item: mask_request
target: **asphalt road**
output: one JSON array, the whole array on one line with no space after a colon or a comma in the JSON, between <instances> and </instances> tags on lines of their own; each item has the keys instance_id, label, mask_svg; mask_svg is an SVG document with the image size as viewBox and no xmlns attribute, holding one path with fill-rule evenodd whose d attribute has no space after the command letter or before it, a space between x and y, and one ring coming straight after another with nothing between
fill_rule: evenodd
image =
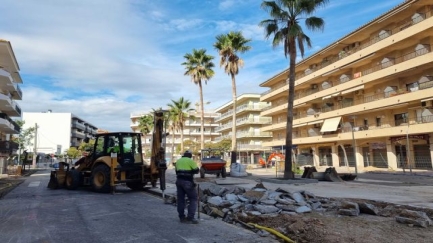
<instances>
[{"instance_id":1,"label":"asphalt road","mask_svg":"<svg viewBox=\"0 0 433 243\"><path fill-rule=\"evenodd\" d=\"M0 242L10 242L31 243L40 242L47 243L51 242L72 243L80 242L84 243L89 242L93 243L104 242L110 243L129 242L186 242L191 243L200 242L250 242L278 242L269 237L261 237L250 231L201 214L200 224L196 225L181 224L178 219L176 209L173 205L164 204L160 198L141 192L133 192L126 188L118 187L116 194L102 194L83 189L75 191L48 189L49 171L38 171L0 200Z\"/></svg>"}]
</instances>

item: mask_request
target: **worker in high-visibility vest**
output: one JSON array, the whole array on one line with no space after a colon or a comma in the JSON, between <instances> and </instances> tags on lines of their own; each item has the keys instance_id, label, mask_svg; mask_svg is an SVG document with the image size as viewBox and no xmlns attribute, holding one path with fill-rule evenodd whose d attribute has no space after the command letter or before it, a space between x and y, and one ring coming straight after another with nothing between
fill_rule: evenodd
<instances>
[{"instance_id":1,"label":"worker in high-visibility vest","mask_svg":"<svg viewBox=\"0 0 433 243\"><path fill-rule=\"evenodd\" d=\"M197 164L192 158L192 153L187 150L180 159L176 161L175 170L177 178L176 182L177 194L177 209L180 220L180 222L185 223L198 224L198 221L194 217L197 206L198 201L198 197L196 188L196 184L194 182L194 174L198 174L199 170ZM188 197L189 201L187 217L185 217L185 195Z\"/></svg>"}]
</instances>

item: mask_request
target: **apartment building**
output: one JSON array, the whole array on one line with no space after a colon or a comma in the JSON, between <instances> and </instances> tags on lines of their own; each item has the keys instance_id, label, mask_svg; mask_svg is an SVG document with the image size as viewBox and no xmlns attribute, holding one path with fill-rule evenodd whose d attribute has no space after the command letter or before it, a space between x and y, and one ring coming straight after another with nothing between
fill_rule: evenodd
<instances>
[{"instance_id":1,"label":"apartment building","mask_svg":"<svg viewBox=\"0 0 433 243\"><path fill-rule=\"evenodd\" d=\"M16 100L22 100L23 95L19 86L22 82L22 80L19 73L20 69L10 42L5 40L0 40L0 175L5 173L8 160L11 154L15 152L18 148L18 144L10 140L12 134L20 134L20 128L12 118L17 117L21 117L21 108L16 102Z\"/></svg>"},{"instance_id":2,"label":"apartment building","mask_svg":"<svg viewBox=\"0 0 433 243\"><path fill-rule=\"evenodd\" d=\"M433 0L408 0L369 22L297 64L296 69L293 134L293 143L298 154L311 155L316 166L356 166L361 171L370 166L394 169L400 168L431 169L433 153L433 34ZM260 115L272 117L272 124L263 127L262 132L272 132L272 141L263 143L264 146L283 146L285 142L288 86L286 82L288 69L261 83L262 88L268 86L269 90L262 94L260 100L273 104L268 108L262 111Z\"/></svg>"},{"instance_id":3,"label":"apartment building","mask_svg":"<svg viewBox=\"0 0 433 243\"><path fill-rule=\"evenodd\" d=\"M190 119L187 119L184 125L183 134L183 141L184 139L185 149L200 150L201 140L201 113L199 107L194 111L189 112ZM214 119L220 115L212 111L205 111L204 116L204 143L214 141L221 134L215 130L218 126L218 123L214 122ZM180 157L180 154L175 150L181 143L181 131L166 131L170 133L166 140L166 157L168 160L171 159L171 154L174 153L174 159ZM138 124L138 119L144 115L149 113L144 112L142 113L132 113L130 117L131 121L131 129L135 132L139 132ZM142 137L143 152L144 151L150 150L151 140L152 133ZM192 141L192 147L185 143L187 140Z\"/></svg>"},{"instance_id":4,"label":"apartment building","mask_svg":"<svg viewBox=\"0 0 433 243\"><path fill-rule=\"evenodd\" d=\"M63 154L63 152L71 147L78 147L83 141L85 137L91 137L97 133L98 128L90 123L71 113L57 113L49 111L45 112L23 112L23 119L25 122L24 128L33 127L38 126L37 135L37 144L36 148L38 153L53 154ZM32 146L26 149L30 152L33 152L34 148Z\"/></svg>"},{"instance_id":5,"label":"apartment building","mask_svg":"<svg viewBox=\"0 0 433 243\"><path fill-rule=\"evenodd\" d=\"M263 141L270 143L273 134L269 131L261 131L262 126L272 124L271 117L261 116L260 114L261 110L269 106L268 102L264 102L260 101L260 94L243 94L238 96L236 102L236 135L238 158L241 163L258 163L263 153L271 149L262 146ZM232 139L233 115L233 100L216 109L216 112L222 114L214 120L220 124L216 131L221 133L221 136L215 141L220 141L223 139Z\"/></svg>"}]
</instances>

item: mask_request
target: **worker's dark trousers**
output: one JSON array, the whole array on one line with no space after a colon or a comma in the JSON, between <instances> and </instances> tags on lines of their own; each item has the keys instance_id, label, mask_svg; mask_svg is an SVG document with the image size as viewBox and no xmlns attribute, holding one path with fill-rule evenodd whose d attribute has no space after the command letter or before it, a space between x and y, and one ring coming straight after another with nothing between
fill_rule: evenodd
<instances>
[{"instance_id":1,"label":"worker's dark trousers","mask_svg":"<svg viewBox=\"0 0 433 243\"><path fill-rule=\"evenodd\" d=\"M187 195L189 201L187 218L192 219L194 218L195 212L197 208L197 201L198 199L196 187L194 182L192 181L185 180L181 179L177 179L176 183L177 191L177 209L179 216L180 219L185 218L185 195Z\"/></svg>"}]
</instances>

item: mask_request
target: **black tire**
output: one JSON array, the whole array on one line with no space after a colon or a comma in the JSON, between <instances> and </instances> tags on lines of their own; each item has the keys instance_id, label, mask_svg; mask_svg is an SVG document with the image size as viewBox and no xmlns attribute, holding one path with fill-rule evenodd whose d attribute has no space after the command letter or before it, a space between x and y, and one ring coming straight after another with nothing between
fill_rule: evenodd
<instances>
[{"instance_id":1,"label":"black tire","mask_svg":"<svg viewBox=\"0 0 433 243\"><path fill-rule=\"evenodd\" d=\"M200 169L200 178L204 178L205 176L205 170L202 166Z\"/></svg>"},{"instance_id":2,"label":"black tire","mask_svg":"<svg viewBox=\"0 0 433 243\"><path fill-rule=\"evenodd\" d=\"M221 174L222 178L226 178L227 174L226 169L224 166L221 171Z\"/></svg>"},{"instance_id":3,"label":"black tire","mask_svg":"<svg viewBox=\"0 0 433 243\"><path fill-rule=\"evenodd\" d=\"M66 173L65 184L66 188L70 190L75 190L80 186L82 185L82 177L83 179L81 172L80 172L76 170L71 170Z\"/></svg>"},{"instance_id":4,"label":"black tire","mask_svg":"<svg viewBox=\"0 0 433 243\"><path fill-rule=\"evenodd\" d=\"M131 190L136 191L142 190L145 185L143 183L139 182L126 182L126 186L131 189Z\"/></svg>"},{"instance_id":5,"label":"black tire","mask_svg":"<svg viewBox=\"0 0 433 243\"><path fill-rule=\"evenodd\" d=\"M91 181L92 187L94 191L99 192L105 193L110 192L111 188L110 181L110 168L104 164L100 164L102 165L98 165L93 169L91 177Z\"/></svg>"}]
</instances>

